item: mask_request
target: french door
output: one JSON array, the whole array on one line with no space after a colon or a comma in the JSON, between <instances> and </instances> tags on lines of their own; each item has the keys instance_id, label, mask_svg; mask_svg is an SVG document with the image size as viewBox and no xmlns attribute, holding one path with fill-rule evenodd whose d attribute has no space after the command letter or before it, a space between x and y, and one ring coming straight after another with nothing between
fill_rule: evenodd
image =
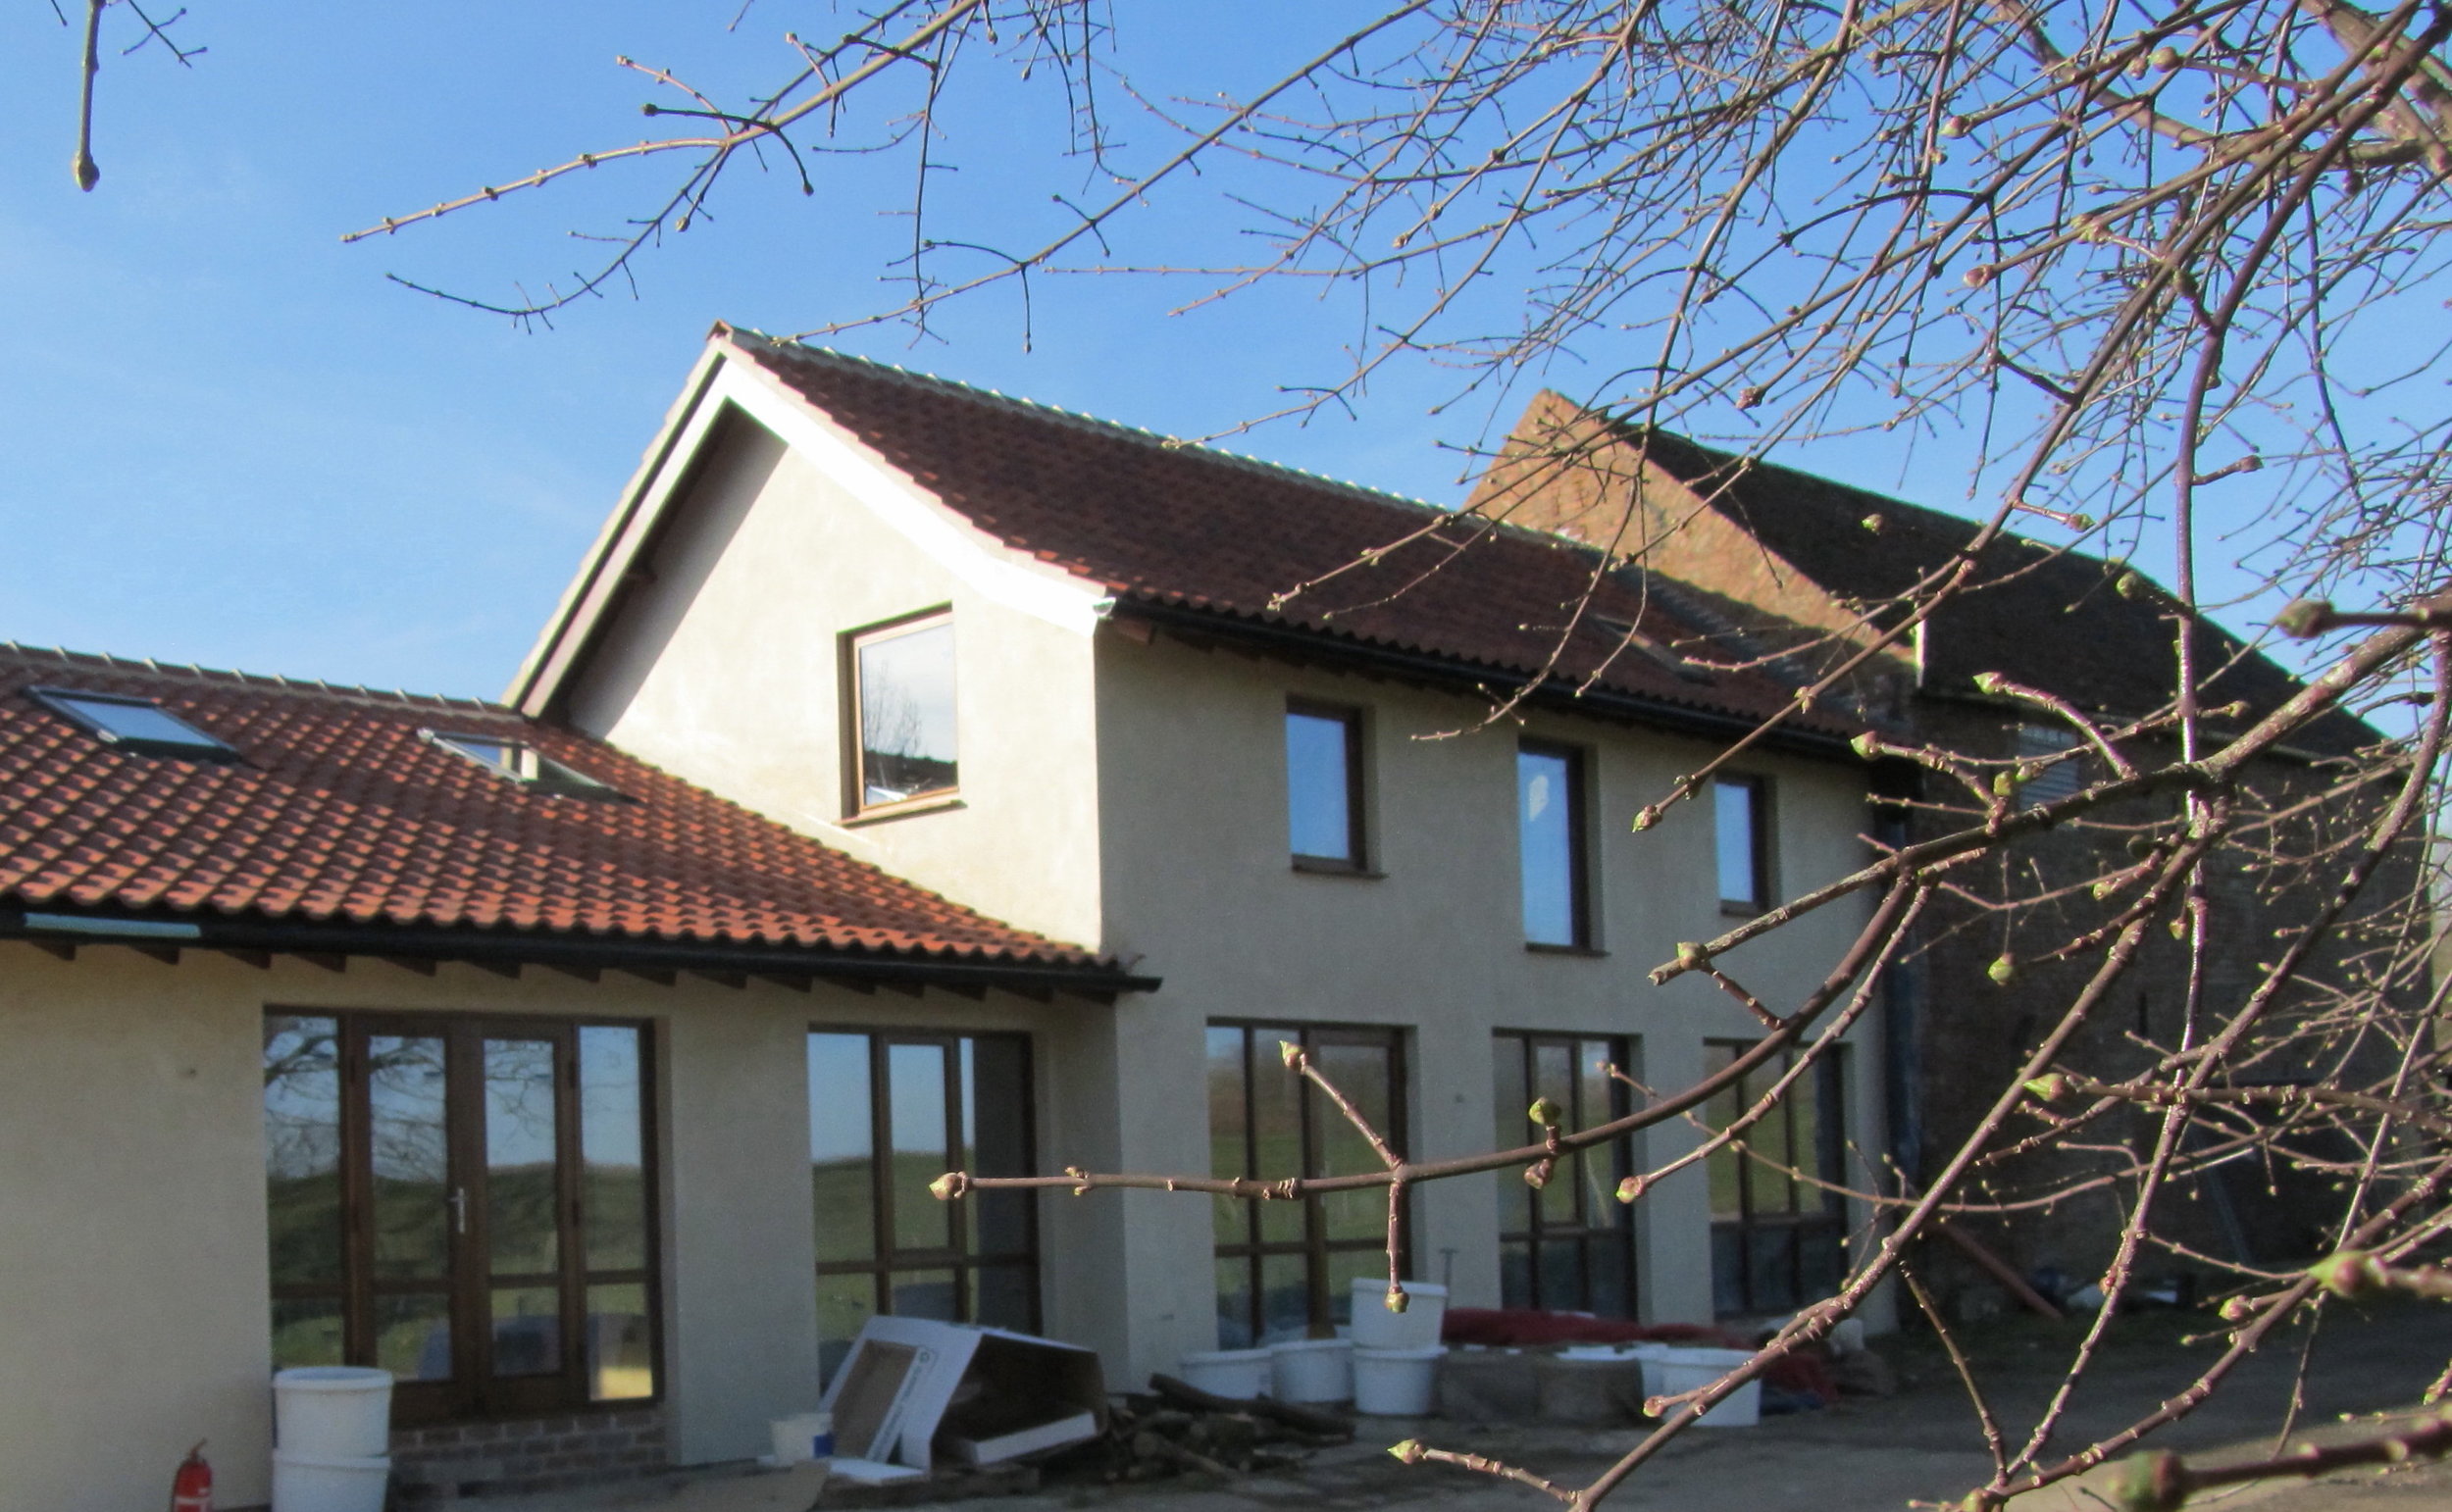
<instances>
[{"instance_id":1,"label":"french door","mask_svg":"<svg viewBox=\"0 0 2452 1512\"><path fill-rule=\"evenodd\" d=\"M266 1020L266 1102L276 1365L349 1362L383 1367L395 1375L394 1418L400 1424L545 1412L655 1394L646 1039L639 1026L419 1016L281 1014Z\"/></svg>"}]
</instances>

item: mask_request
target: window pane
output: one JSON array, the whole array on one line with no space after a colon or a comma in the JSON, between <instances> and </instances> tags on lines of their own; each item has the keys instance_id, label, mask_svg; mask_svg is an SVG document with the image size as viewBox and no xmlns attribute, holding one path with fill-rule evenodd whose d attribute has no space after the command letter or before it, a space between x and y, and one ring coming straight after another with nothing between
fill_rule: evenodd
<instances>
[{"instance_id":1,"label":"window pane","mask_svg":"<svg viewBox=\"0 0 2452 1512\"><path fill-rule=\"evenodd\" d=\"M344 1364L342 1303L339 1297L297 1299L275 1299L272 1303L272 1356L275 1370L300 1366Z\"/></svg>"},{"instance_id":2,"label":"window pane","mask_svg":"<svg viewBox=\"0 0 2452 1512\"><path fill-rule=\"evenodd\" d=\"M1793 1226L1781 1224L1749 1228L1746 1239L1750 1309L1762 1312L1784 1312L1801 1305L1795 1286L1795 1252L1796 1231Z\"/></svg>"},{"instance_id":3,"label":"window pane","mask_svg":"<svg viewBox=\"0 0 2452 1512\"><path fill-rule=\"evenodd\" d=\"M861 770L864 805L879 805L956 787L956 765L953 638L951 622L943 621L921 630L870 639L858 646L857 659L862 753Z\"/></svg>"},{"instance_id":4,"label":"window pane","mask_svg":"<svg viewBox=\"0 0 2452 1512\"><path fill-rule=\"evenodd\" d=\"M640 1269L646 1265L646 1204L642 1132L643 1088L640 1064L640 1033L636 1028L597 1026L579 1030L582 1134L584 1245L585 1265L594 1271Z\"/></svg>"},{"instance_id":5,"label":"window pane","mask_svg":"<svg viewBox=\"0 0 2452 1512\"><path fill-rule=\"evenodd\" d=\"M594 1285L587 1289L587 1368L591 1401L626 1400L653 1396L655 1389L651 1338L644 1285L635 1283Z\"/></svg>"},{"instance_id":6,"label":"window pane","mask_svg":"<svg viewBox=\"0 0 2452 1512\"><path fill-rule=\"evenodd\" d=\"M1027 1041L1019 1035L985 1035L960 1041L965 1096L965 1132L972 1142L964 1157L964 1169L981 1176L1001 1177L1031 1175L1027 1058ZM1026 1191L977 1191L964 1198L970 1252L983 1255L1021 1255L1031 1252L1035 1195Z\"/></svg>"},{"instance_id":7,"label":"window pane","mask_svg":"<svg viewBox=\"0 0 2452 1512\"><path fill-rule=\"evenodd\" d=\"M1249 1176L1246 1141L1249 1131L1245 1105L1245 1030L1212 1026L1206 1032L1207 1095L1211 1149L1210 1174L1214 1178L1231 1179ZM1213 1197L1213 1224L1215 1243L1226 1244L1249 1242L1252 1229L1251 1203L1233 1198Z\"/></svg>"},{"instance_id":8,"label":"window pane","mask_svg":"<svg viewBox=\"0 0 2452 1512\"><path fill-rule=\"evenodd\" d=\"M1586 1244L1588 1296L1586 1306L1602 1316L1632 1318L1635 1314L1629 1263L1630 1247L1624 1230L1613 1227L1589 1239Z\"/></svg>"},{"instance_id":9,"label":"window pane","mask_svg":"<svg viewBox=\"0 0 2452 1512\"><path fill-rule=\"evenodd\" d=\"M1356 1299L1353 1284L1357 1279L1369 1279L1375 1284L1364 1305L1374 1309L1383 1308L1387 1261L1384 1248L1337 1250L1328 1253L1326 1268L1327 1297L1331 1323L1337 1326L1350 1326Z\"/></svg>"},{"instance_id":10,"label":"window pane","mask_svg":"<svg viewBox=\"0 0 2452 1512\"><path fill-rule=\"evenodd\" d=\"M1550 1309L1587 1310L1588 1304L1582 1269L1583 1243L1579 1238L1546 1239L1539 1245L1540 1286L1543 1307Z\"/></svg>"},{"instance_id":11,"label":"window pane","mask_svg":"<svg viewBox=\"0 0 2452 1512\"><path fill-rule=\"evenodd\" d=\"M1745 1138L1754 1157L1747 1172L1749 1216L1791 1212L1794 1208L1794 1183L1787 1173L1793 1166L1792 1120L1798 1115L1797 1100L1805 1084L1803 1078L1747 1131ZM1767 1094L1787 1068L1784 1055L1755 1069L1745 1080L1743 1096L1748 1109Z\"/></svg>"},{"instance_id":12,"label":"window pane","mask_svg":"<svg viewBox=\"0 0 2452 1512\"><path fill-rule=\"evenodd\" d=\"M1272 1180L1304 1174L1302 1121L1304 1084L1280 1064L1280 1039L1296 1033L1263 1028L1251 1032L1251 1061L1252 1084L1254 1177ZM1261 1241L1265 1242L1300 1241L1304 1235L1306 1219L1304 1203L1268 1200L1255 1205Z\"/></svg>"},{"instance_id":13,"label":"window pane","mask_svg":"<svg viewBox=\"0 0 2452 1512\"><path fill-rule=\"evenodd\" d=\"M954 1271L945 1270L895 1274L892 1279L893 1312L900 1316L946 1322L955 1321L956 1277Z\"/></svg>"},{"instance_id":14,"label":"window pane","mask_svg":"<svg viewBox=\"0 0 2452 1512\"><path fill-rule=\"evenodd\" d=\"M1286 721L1290 843L1292 854L1359 863L1354 847L1350 725L1346 719L1289 711Z\"/></svg>"},{"instance_id":15,"label":"window pane","mask_svg":"<svg viewBox=\"0 0 2452 1512\"><path fill-rule=\"evenodd\" d=\"M807 1041L811 1174L817 1258L821 1262L870 1259L876 1254L875 1206L872 1180L873 1135L871 1118L869 1039L866 1035L812 1033Z\"/></svg>"},{"instance_id":16,"label":"window pane","mask_svg":"<svg viewBox=\"0 0 2452 1512\"><path fill-rule=\"evenodd\" d=\"M450 1218L444 1108L444 1042L440 1037L374 1035L367 1040L375 1276L385 1279L439 1279L447 1275Z\"/></svg>"},{"instance_id":17,"label":"window pane","mask_svg":"<svg viewBox=\"0 0 2452 1512\"><path fill-rule=\"evenodd\" d=\"M560 1292L554 1287L501 1287L491 1291L491 1336L492 1375L506 1377L558 1374L561 1369Z\"/></svg>"},{"instance_id":18,"label":"window pane","mask_svg":"<svg viewBox=\"0 0 2452 1512\"><path fill-rule=\"evenodd\" d=\"M339 1282L342 1272L342 1214L340 1184L340 1084L336 1020L273 1015L264 1026L264 1099L271 1274L275 1285Z\"/></svg>"},{"instance_id":19,"label":"window pane","mask_svg":"<svg viewBox=\"0 0 2452 1512\"><path fill-rule=\"evenodd\" d=\"M1252 1295L1252 1262L1246 1257L1239 1256L1215 1261L1218 1327L1218 1348L1237 1349L1252 1346L1254 1337L1251 1317Z\"/></svg>"},{"instance_id":20,"label":"window pane","mask_svg":"<svg viewBox=\"0 0 2452 1512\"><path fill-rule=\"evenodd\" d=\"M439 1294L408 1295L379 1295L372 1300L377 1352L373 1364L403 1381L448 1380L453 1372L449 1318L449 1298Z\"/></svg>"},{"instance_id":21,"label":"window pane","mask_svg":"<svg viewBox=\"0 0 2452 1512\"><path fill-rule=\"evenodd\" d=\"M1503 1242L1501 1249L1502 1306L1511 1308L1524 1308L1540 1305L1533 1290L1532 1244L1528 1238Z\"/></svg>"},{"instance_id":22,"label":"window pane","mask_svg":"<svg viewBox=\"0 0 2452 1512\"><path fill-rule=\"evenodd\" d=\"M816 1282L819 1341L819 1363L822 1376L830 1379L867 1319L876 1313L877 1281L873 1273L863 1272L852 1275L820 1275Z\"/></svg>"},{"instance_id":23,"label":"window pane","mask_svg":"<svg viewBox=\"0 0 2452 1512\"><path fill-rule=\"evenodd\" d=\"M1402 1145L1402 1134L1391 1127L1392 1094L1390 1055L1385 1046L1332 1043L1314 1045L1313 1056L1322 1073L1394 1146ZM1366 1138L1324 1095L1316 1095L1313 1110L1320 1158L1317 1176L1354 1175L1386 1169ZM1387 1222L1387 1191L1383 1186L1323 1195L1321 1203L1326 1237L1331 1240L1385 1237Z\"/></svg>"},{"instance_id":24,"label":"window pane","mask_svg":"<svg viewBox=\"0 0 2452 1512\"><path fill-rule=\"evenodd\" d=\"M1525 1040L1519 1035L1499 1035L1494 1045L1494 1102L1497 1148L1515 1148L1532 1141L1539 1132L1525 1116L1532 1100L1524 1075ZM1533 1193L1521 1179L1521 1168L1512 1168L1493 1173L1498 1185L1501 1233L1519 1234L1530 1230Z\"/></svg>"},{"instance_id":25,"label":"window pane","mask_svg":"<svg viewBox=\"0 0 2452 1512\"><path fill-rule=\"evenodd\" d=\"M929 1185L954 1166L947 1134L946 1047L936 1043L888 1045L889 1124L893 1147L890 1172L891 1209L894 1216L894 1243L896 1249L941 1249L951 1245L951 1206L934 1196Z\"/></svg>"},{"instance_id":26,"label":"window pane","mask_svg":"<svg viewBox=\"0 0 2452 1512\"><path fill-rule=\"evenodd\" d=\"M1522 906L1525 938L1532 943L1571 945L1580 944L1573 828L1572 761L1560 753L1519 749L1517 767Z\"/></svg>"},{"instance_id":27,"label":"window pane","mask_svg":"<svg viewBox=\"0 0 2452 1512\"><path fill-rule=\"evenodd\" d=\"M1264 1344L1308 1336L1310 1324L1310 1296L1307 1259L1302 1255L1272 1255L1261 1258L1260 1273L1262 1291L1262 1336L1256 1342Z\"/></svg>"},{"instance_id":28,"label":"window pane","mask_svg":"<svg viewBox=\"0 0 2452 1512\"><path fill-rule=\"evenodd\" d=\"M555 1045L549 1040L485 1040L484 1046L485 1118L487 1232L490 1273L497 1276L543 1274L558 1269L559 1178L556 1150Z\"/></svg>"},{"instance_id":29,"label":"window pane","mask_svg":"<svg viewBox=\"0 0 2452 1512\"><path fill-rule=\"evenodd\" d=\"M1542 1041L1535 1044L1533 1069L1536 1096L1549 1099L1561 1110L1572 1130L1575 1106L1575 1080L1571 1045L1556 1041ZM1553 1171L1549 1183L1539 1191L1539 1206L1545 1225L1573 1224L1577 1215L1578 1173L1576 1156L1564 1156Z\"/></svg>"},{"instance_id":30,"label":"window pane","mask_svg":"<svg viewBox=\"0 0 2452 1512\"><path fill-rule=\"evenodd\" d=\"M1758 862L1760 853L1757 832L1759 786L1754 781L1720 781L1714 782L1714 811L1719 896L1722 902L1752 908L1764 907Z\"/></svg>"}]
</instances>

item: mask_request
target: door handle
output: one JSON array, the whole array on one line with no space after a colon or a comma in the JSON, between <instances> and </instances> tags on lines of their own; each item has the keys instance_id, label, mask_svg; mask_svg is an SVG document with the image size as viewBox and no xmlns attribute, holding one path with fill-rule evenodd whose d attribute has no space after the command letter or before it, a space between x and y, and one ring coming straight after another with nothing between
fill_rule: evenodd
<instances>
[{"instance_id":1,"label":"door handle","mask_svg":"<svg viewBox=\"0 0 2452 1512\"><path fill-rule=\"evenodd\" d=\"M467 1231L467 1194L464 1186L455 1186L449 1199L454 1215L454 1233L465 1236Z\"/></svg>"}]
</instances>

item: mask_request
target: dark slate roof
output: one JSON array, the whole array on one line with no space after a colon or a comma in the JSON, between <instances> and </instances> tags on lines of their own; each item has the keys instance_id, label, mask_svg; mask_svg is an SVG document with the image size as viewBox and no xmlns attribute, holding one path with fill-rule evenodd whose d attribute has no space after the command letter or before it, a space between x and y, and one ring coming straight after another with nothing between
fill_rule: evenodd
<instances>
[{"instance_id":1,"label":"dark slate roof","mask_svg":"<svg viewBox=\"0 0 2452 1512\"><path fill-rule=\"evenodd\" d=\"M1924 641L1924 688L1940 696L1974 695L1973 676L1988 671L2068 699L2082 708L2133 717L2168 705L2176 680L2175 599L2141 574L2129 597L2116 589L2125 569L2089 554L2005 533L1984 554L1971 584L1930 617ZM1633 435L1646 454L1825 591L1861 607L1896 598L1950 563L1979 533L1977 523L1774 464L1746 460L1654 428ZM2219 670L2207 686L2207 703L2244 700L2260 714L2298 692L2297 679L2201 615L2194 624L2201 666ZM2327 754L2345 753L2379 736L2350 715L2332 714L2300 731L2295 743Z\"/></svg>"},{"instance_id":2,"label":"dark slate roof","mask_svg":"<svg viewBox=\"0 0 2452 1512\"><path fill-rule=\"evenodd\" d=\"M419 697L0 645L0 906L194 919L218 918L383 929L462 929L570 939L776 948L928 961L1102 968L1089 952L1009 928L691 785L606 744L484 702ZM193 760L118 748L61 715L26 690L48 687L146 699L232 749L236 760ZM620 800L536 792L426 738L428 730L519 741L620 793Z\"/></svg>"},{"instance_id":3,"label":"dark slate roof","mask_svg":"<svg viewBox=\"0 0 2452 1512\"><path fill-rule=\"evenodd\" d=\"M1572 542L842 354L719 327L733 348L999 542L1106 587L1116 598L1303 633L1315 641L1409 652L1470 673L1542 674L1579 598L1592 590L1590 613L1628 625L1656 646L1700 644L1710 636L1660 600L1640 571L1605 568L1602 555ZM1648 654L1588 617L1553 672L1657 707L1756 721L1793 703L1789 687L1757 672L1697 673L1670 656ZM1790 727L1842 738L1856 729L1825 718L1797 718Z\"/></svg>"}]
</instances>

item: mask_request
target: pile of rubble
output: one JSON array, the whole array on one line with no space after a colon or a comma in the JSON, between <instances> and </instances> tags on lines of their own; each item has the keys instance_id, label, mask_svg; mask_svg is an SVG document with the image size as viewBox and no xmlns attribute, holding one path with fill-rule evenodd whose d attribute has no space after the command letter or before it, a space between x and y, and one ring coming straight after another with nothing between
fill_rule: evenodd
<instances>
[{"instance_id":1,"label":"pile of rubble","mask_svg":"<svg viewBox=\"0 0 2452 1512\"><path fill-rule=\"evenodd\" d=\"M1221 1480L1297 1465L1313 1449L1353 1441L1354 1421L1335 1412L1265 1398L1240 1399L1217 1396L1163 1374L1151 1377L1149 1392L1120 1395L1110 1407L1107 1431L1094 1441L1073 1447L1046 1468L1050 1479L1073 1479L1117 1484L1199 1474Z\"/></svg>"}]
</instances>

